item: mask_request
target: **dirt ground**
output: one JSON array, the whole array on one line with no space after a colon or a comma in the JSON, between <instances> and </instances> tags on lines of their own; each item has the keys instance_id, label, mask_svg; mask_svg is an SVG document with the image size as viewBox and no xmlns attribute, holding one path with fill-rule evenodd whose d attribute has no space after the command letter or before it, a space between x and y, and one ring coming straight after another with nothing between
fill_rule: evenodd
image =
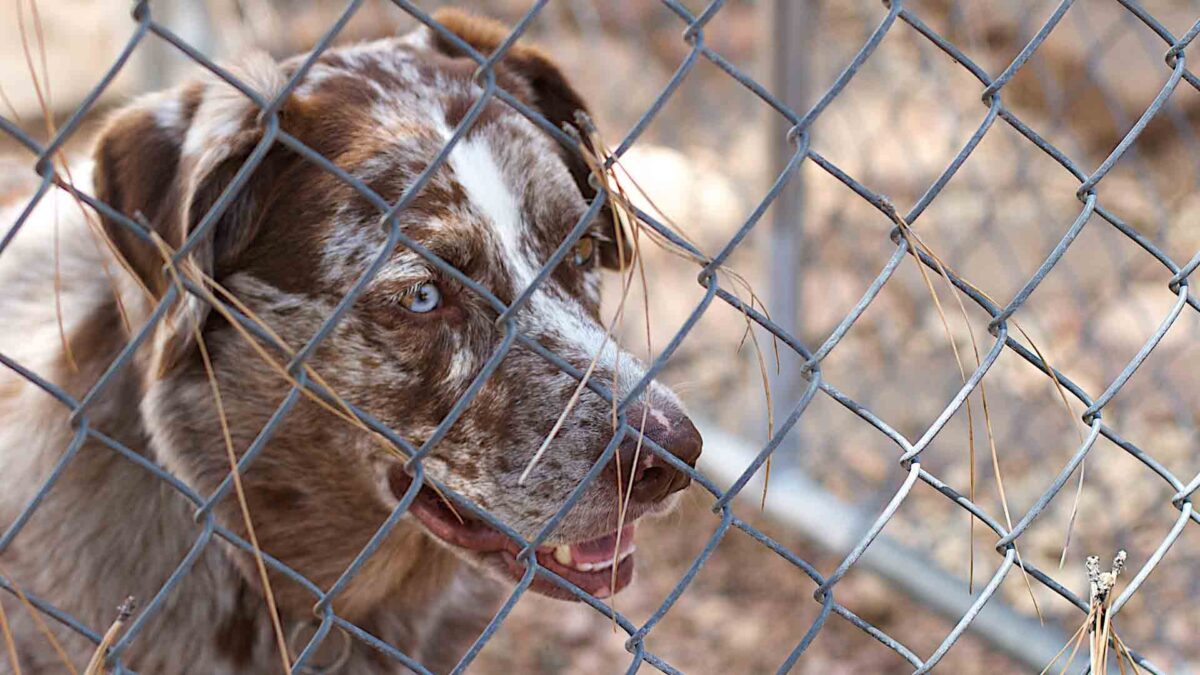
<instances>
[{"instance_id":1,"label":"dirt ground","mask_svg":"<svg viewBox=\"0 0 1200 675\"><path fill-rule=\"evenodd\" d=\"M646 640L647 649L685 673L774 673L819 614L820 605L813 599L814 583L790 563L768 552L744 532L731 528L691 585ZM525 596L481 654L473 669L485 673L595 674L623 672L633 658L624 648L625 632L613 632L610 621L586 605ZM633 585L616 598L617 609L639 625L660 605L718 526L708 494L694 487L687 492L678 511L638 530L637 576ZM930 654L953 625L893 594L877 578L854 571L835 589L836 600L924 656ZM913 666L841 617L831 614L821 632L792 672L810 674L908 673ZM1021 667L992 651L968 634L957 643L937 670L948 673L1021 673ZM812 545L759 515L755 506L742 501L734 512L827 574L836 567L838 561L813 549Z\"/></svg>"}]
</instances>

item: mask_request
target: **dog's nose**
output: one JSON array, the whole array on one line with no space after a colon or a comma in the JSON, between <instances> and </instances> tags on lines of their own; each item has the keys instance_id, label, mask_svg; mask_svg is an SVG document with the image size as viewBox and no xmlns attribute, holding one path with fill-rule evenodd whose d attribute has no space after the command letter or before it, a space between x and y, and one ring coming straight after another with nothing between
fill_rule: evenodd
<instances>
[{"instance_id":1,"label":"dog's nose","mask_svg":"<svg viewBox=\"0 0 1200 675\"><path fill-rule=\"evenodd\" d=\"M645 504L658 502L690 485L690 476L676 468L650 448L644 446L638 451L638 438L634 435L623 440L618 450L623 468L632 466L636 454L637 464L632 471L632 487L628 488L631 500ZM690 419L681 413L667 414L653 409L647 414L643 434L689 466L694 467L702 451L702 438ZM639 428L642 420L641 408L631 407L627 418L633 428Z\"/></svg>"}]
</instances>

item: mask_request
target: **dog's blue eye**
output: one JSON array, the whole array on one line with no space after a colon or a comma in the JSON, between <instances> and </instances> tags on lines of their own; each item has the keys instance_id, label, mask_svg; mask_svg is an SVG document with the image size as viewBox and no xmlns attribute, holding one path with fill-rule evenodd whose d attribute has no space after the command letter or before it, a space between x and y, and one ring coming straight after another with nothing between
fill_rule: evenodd
<instances>
[{"instance_id":1,"label":"dog's blue eye","mask_svg":"<svg viewBox=\"0 0 1200 675\"><path fill-rule=\"evenodd\" d=\"M415 313L427 313L435 310L441 305L442 295L437 285L431 282L425 282L414 288L402 297L401 303L406 309Z\"/></svg>"}]
</instances>

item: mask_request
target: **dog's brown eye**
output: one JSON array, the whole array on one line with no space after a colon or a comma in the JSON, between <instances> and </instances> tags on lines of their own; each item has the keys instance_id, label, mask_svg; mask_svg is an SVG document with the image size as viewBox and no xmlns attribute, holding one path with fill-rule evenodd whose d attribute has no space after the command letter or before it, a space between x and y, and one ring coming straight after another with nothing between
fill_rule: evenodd
<instances>
[{"instance_id":1,"label":"dog's brown eye","mask_svg":"<svg viewBox=\"0 0 1200 675\"><path fill-rule=\"evenodd\" d=\"M436 310L441 304L442 298L440 290L437 285L431 282L425 282L413 288L402 296L400 302L408 310L415 313L426 313Z\"/></svg>"},{"instance_id":2,"label":"dog's brown eye","mask_svg":"<svg viewBox=\"0 0 1200 675\"><path fill-rule=\"evenodd\" d=\"M589 266L595 257L596 251L596 240L589 236L581 239L576 243L573 254L573 262L575 266L580 267Z\"/></svg>"}]
</instances>

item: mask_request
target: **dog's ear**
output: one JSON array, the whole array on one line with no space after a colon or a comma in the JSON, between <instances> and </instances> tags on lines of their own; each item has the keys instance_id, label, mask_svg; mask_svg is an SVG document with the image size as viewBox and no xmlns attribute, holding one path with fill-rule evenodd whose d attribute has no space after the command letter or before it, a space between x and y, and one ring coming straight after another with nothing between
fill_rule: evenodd
<instances>
[{"instance_id":1,"label":"dog's ear","mask_svg":"<svg viewBox=\"0 0 1200 675\"><path fill-rule=\"evenodd\" d=\"M140 99L115 114L101 133L94 155L93 177L97 199L151 230L167 248L144 240L119 221L102 216L104 228L119 255L155 298L161 298L175 281L165 259L191 237L263 136L257 108L249 98L226 83L211 79ZM210 224L176 269L201 284L197 271L213 279L232 264L255 236L260 214L271 196L267 187L275 167L270 154L235 195L216 222ZM185 292L155 330L155 356L160 374L181 361L195 345L194 337L208 316L210 304ZM262 55L231 71L268 99L284 81L277 63Z\"/></svg>"},{"instance_id":2,"label":"dog's ear","mask_svg":"<svg viewBox=\"0 0 1200 675\"><path fill-rule=\"evenodd\" d=\"M558 129L565 124L576 125L576 112L589 112L586 104L551 58L538 47L519 42L510 47L498 63L498 70L504 74L515 75L529 92L511 91L515 96L530 99L523 101L533 107ZM476 16L451 7L434 12L433 19L482 54L490 56L512 31L498 21ZM589 168L574 150L564 148L563 158L585 198L591 199L595 193L588 182ZM451 41L436 31L431 31L433 49L450 56L464 56L463 52Z\"/></svg>"}]
</instances>

